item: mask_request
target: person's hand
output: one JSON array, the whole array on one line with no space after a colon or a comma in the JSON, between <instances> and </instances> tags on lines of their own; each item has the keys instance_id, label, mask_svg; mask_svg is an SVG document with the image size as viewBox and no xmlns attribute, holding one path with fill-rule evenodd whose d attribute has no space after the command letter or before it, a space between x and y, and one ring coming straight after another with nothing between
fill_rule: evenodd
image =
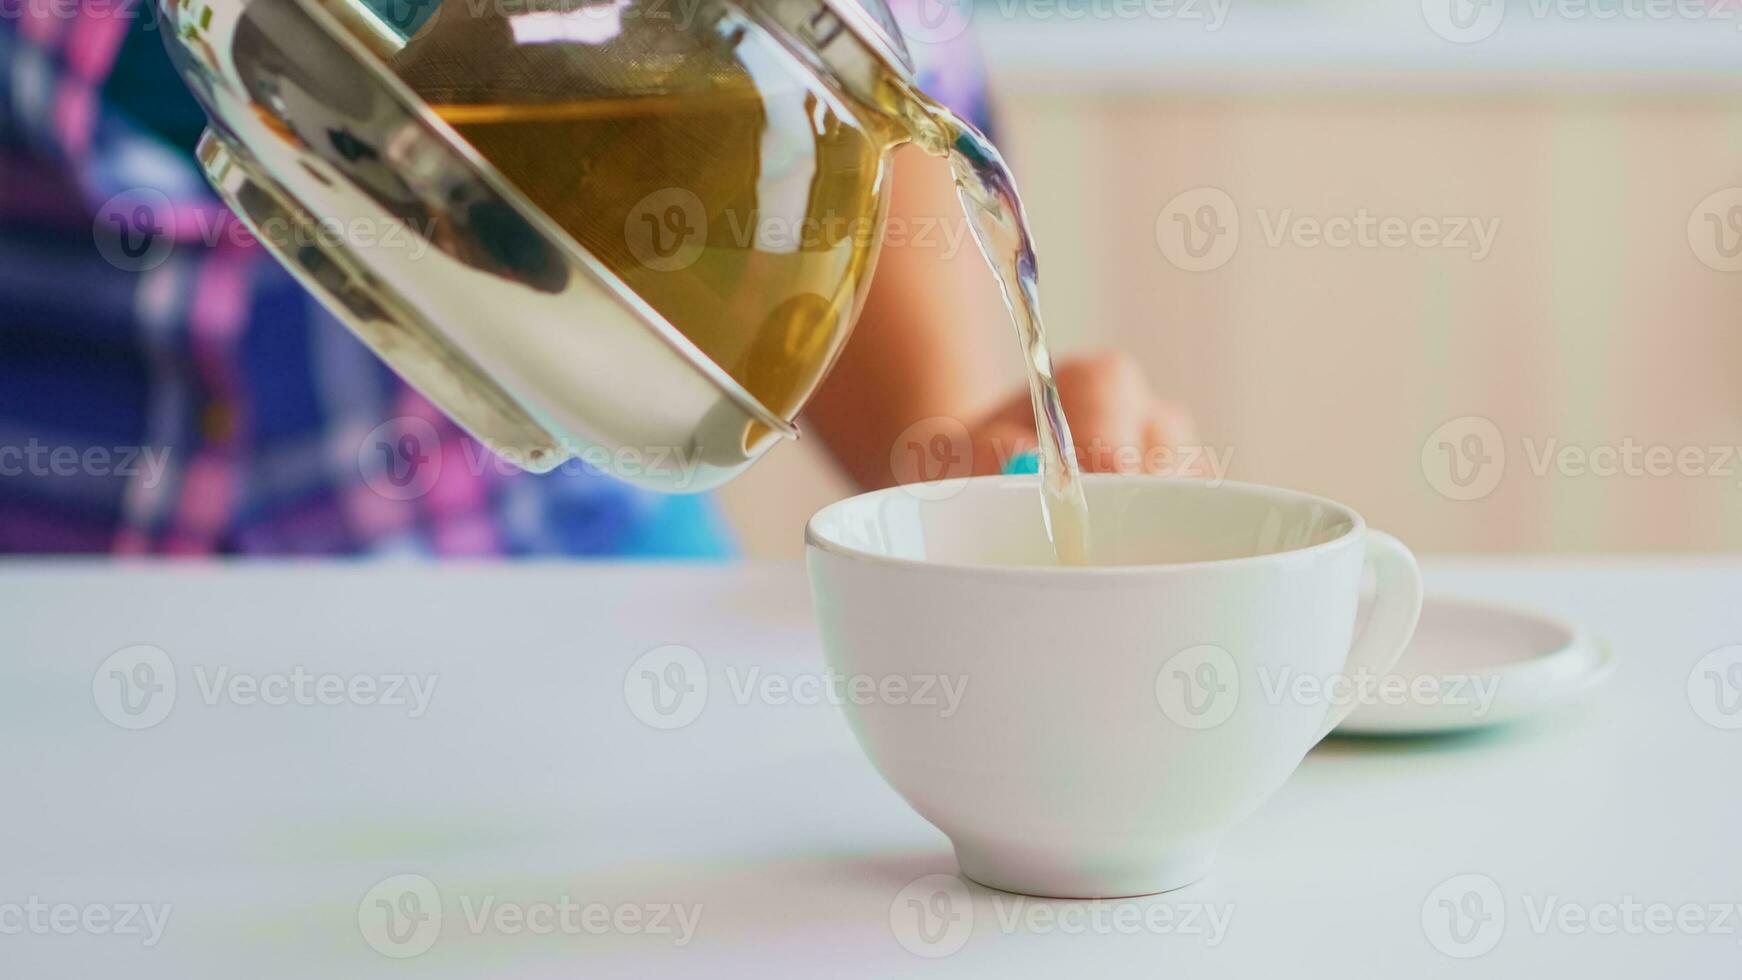
<instances>
[{"instance_id":1,"label":"person's hand","mask_svg":"<svg viewBox=\"0 0 1742 980\"><path fill-rule=\"evenodd\" d=\"M1155 397L1134 359L1119 350L1056 359L1054 373L1081 467L1085 472L1162 473L1173 475L1200 475L1195 430L1188 413ZM1025 385L978 423L969 426L973 447L973 468L975 475L998 474L1013 457L1037 447L1035 424L1029 392Z\"/></svg>"}]
</instances>

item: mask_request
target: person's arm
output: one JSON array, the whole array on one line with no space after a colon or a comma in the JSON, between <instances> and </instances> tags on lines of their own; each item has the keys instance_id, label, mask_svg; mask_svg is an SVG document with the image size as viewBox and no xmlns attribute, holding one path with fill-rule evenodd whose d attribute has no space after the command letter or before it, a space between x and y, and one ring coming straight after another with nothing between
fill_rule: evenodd
<instances>
[{"instance_id":1,"label":"person's arm","mask_svg":"<svg viewBox=\"0 0 1742 980\"><path fill-rule=\"evenodd\" d=\"M884 246L864 310L841 359L810 403L807 421L854 480L869 489L914 476L912 470L898 474L890 459L897 439L918 422L936 418L959 420L973 442L972 472L995 473L1010 456L1035 446L1034 422L1027 388L1003 382L1020 363L1020 349L990 272L968 232L946 162L906 146L894 156L890 227L894 240ZM1189 444L1193 437L1186 416L1155 399L1132 360L1118 351L1055 359L1055 374L1084 469L1106 471L1140 459L1140 469L1166 465L1161 449ZM946 422L920 427L922 444L954 427Z\"/></svg>"}]
</instances>

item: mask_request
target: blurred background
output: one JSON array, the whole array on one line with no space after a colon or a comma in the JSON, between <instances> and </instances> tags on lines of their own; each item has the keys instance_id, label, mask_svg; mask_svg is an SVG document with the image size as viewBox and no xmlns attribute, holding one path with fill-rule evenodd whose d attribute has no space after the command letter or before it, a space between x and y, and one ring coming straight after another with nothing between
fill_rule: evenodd
<instances>
[{"instance_id":1,"label":"blurred background","mask_svg":"<svg viewBox=\"0 0 1742 980\"><path fill-rule=\"evenodd\" d=\"M1056 355L1109 347L1131 351L1161 395L1191 412L1219 476L1300 488L1344 500L1421 552L1708 552L1742 549L1742 73L1742 11L1735 3L1682 0L896 0L912 48L972 80L957 50L970 37L988 62L998 139L1022 186L1039 244L1044 308ZM356 341L226 215L192 161L204 118L171 68L149 9L92 0L30 0L0 9L0 552L703 556L796 557L808 514L854 489L813 437L783 447L720 492L729 534L710 500L634 493L602 477L498 473L473 442ZM163 472L121 478L109 451L159 447ZM394 451L447 464L442 479L402 486ZM25 448L86 460L64 472L35 457L25 475L8 468ZM1022 382L1013 342L997 364L1014 390ZM996 289L973 258L971 289Z\"/></svg>"},{"instance_id":2,"label":"blurred background","mask_svg":"<svg viewBox=\"0 0 1742 980\"><path fill-rule=\"evenodd\" d=\"M1206 445L1231 457L1228 478L1293 486L1344 500L1421 552L1709 551L1742 548L1742 246L1742 74L1742 14L1732 5L1609 0L1574 3L1363 2L985 3L972 8L972 27L990 64L1003 148L1018 175L1038 237L1047 321L1058 352L1117 345L1135 352L1160 392L1192 409ZM790 557L800 552L804 516L850 490L814 442L779 449L722 493L750 555ZM1402 218L1424 234L1384 238L1382 221ZM1184 249L1181 227L1192 228L1201 258ZM1334 219L1356 226L1366 215L1370 245Z\"/></svg>"}]
</instances>

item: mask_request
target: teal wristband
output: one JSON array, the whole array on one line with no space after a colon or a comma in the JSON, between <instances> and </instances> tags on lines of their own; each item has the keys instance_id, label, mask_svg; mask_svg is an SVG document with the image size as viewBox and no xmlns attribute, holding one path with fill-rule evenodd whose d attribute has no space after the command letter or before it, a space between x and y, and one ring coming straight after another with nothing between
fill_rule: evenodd
<instances>
[{"instance_id":1,"label":"teal wristband","mask_svg":"<svg viewBox=\"0 0 1742 980\"><path fill-rule=\"evenodd\" d=\"M1040 470L1040 456L1038 450L1029 450L1012 456L1004 465L1003 472L1007 475L1027 475L1038 474Z\"/></svg>"}]
</instances>

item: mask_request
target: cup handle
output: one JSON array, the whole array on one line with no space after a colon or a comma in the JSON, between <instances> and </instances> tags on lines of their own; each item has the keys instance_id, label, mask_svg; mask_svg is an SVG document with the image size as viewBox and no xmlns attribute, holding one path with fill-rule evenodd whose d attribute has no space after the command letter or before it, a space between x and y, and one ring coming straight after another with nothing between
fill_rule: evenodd
<instances>
[{"instance_id":1,"label":"cup handle","mask_svg":"<svg viewBox=\"0 0 1742 980\"><path fill-rule=\"evenodd\" d=\"M1375 571L1377 582L1375 600L1367 624L1353 644L1345 664L1345 674L1356 674L1363 671L1383 675L1396 663L1413 635L1420 613L1423 592L1419 567L1412 553L1397 539L1383 532L1367 529L1365 540L1365 560ZM1332 706L1315 742L1321 740L1348 716L1357 705L1357 699L1351 698L1345 703Z\"/></svg>"}]
</instances>

